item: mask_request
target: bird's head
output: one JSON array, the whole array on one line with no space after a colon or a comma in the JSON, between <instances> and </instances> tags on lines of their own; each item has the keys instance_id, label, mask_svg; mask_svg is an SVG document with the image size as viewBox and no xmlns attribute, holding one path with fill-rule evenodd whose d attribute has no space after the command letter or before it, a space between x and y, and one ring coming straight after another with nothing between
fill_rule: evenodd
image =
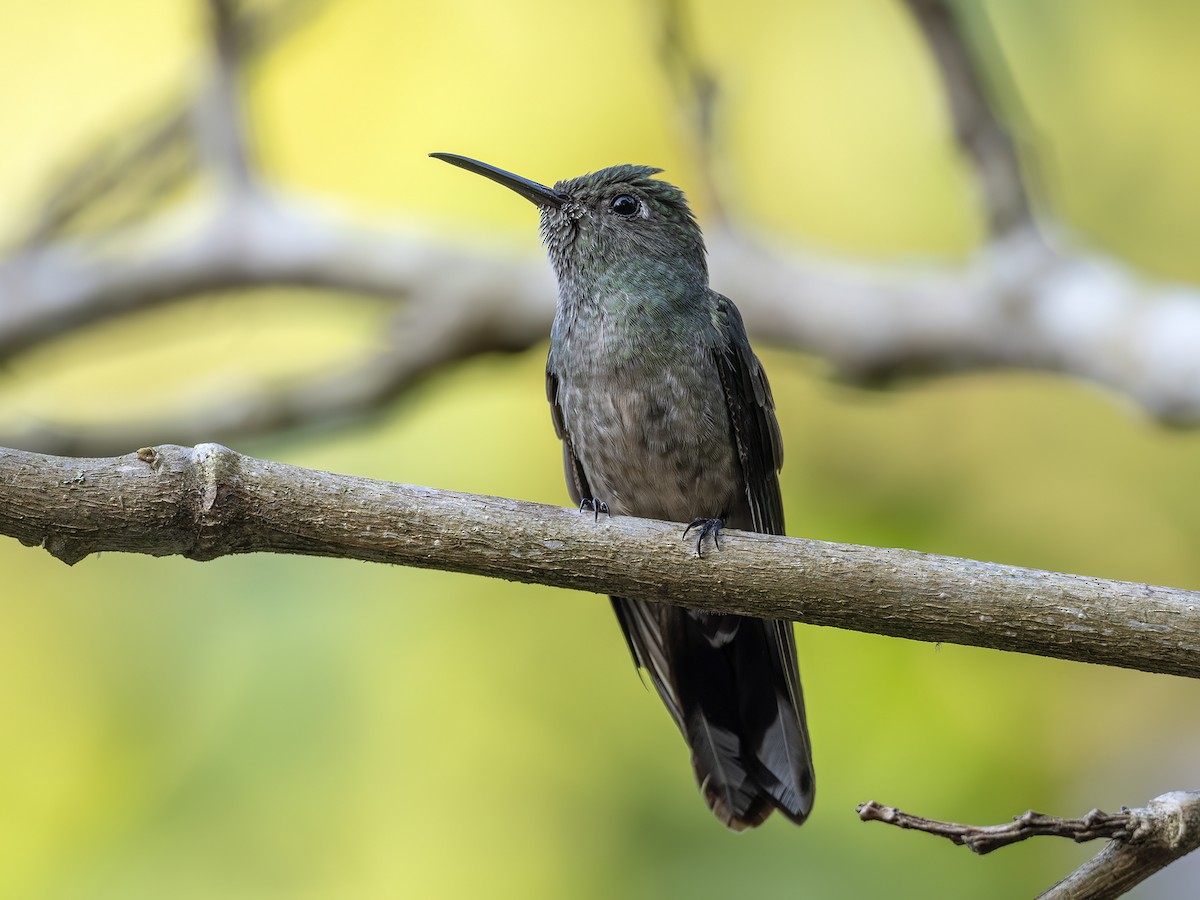
<instances>
[{"instance_id":1,"label":"bird's head","mask_svg":"<svg viewBox=\"0 0 1200 900\"><path fill-rule=\"evenodd\" d=\"M431 156L498 182L536 204L541 210L541 232L560 282L590 278L621 281L624 277L676 278L690 287L708 283L702 234L680 188L652 177L661 169L634 165L618 165L563 181L549 187L479 161L454 154L435 153Z\"/></svg>"}]
</instances>

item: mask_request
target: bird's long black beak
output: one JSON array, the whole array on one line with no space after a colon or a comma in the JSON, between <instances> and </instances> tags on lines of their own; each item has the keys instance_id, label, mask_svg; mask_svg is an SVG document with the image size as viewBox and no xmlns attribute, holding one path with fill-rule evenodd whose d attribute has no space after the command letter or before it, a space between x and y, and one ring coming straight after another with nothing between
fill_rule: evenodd
<instances>
[{"instance_id":1,"label":"bird's long black beak","mask_svg":"<svg viewBox=\"0 0 1200 900\"><path fill-rule=\"evenodd\" d=\"M483 176L505 186L541 207L548 207L560 208L568 199L566 194L525 178L474 159L455 154L436 152L429 156Z\"/></svg>"}]
</instances>

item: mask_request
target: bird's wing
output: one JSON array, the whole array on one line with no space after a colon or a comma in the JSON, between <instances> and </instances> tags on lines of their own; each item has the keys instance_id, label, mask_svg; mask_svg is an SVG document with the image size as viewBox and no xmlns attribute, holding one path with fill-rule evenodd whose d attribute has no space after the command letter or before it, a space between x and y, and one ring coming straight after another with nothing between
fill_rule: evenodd
<instances>
[{"instance_id":1,"label":"bird's wing","mask_svg":"<svg viewBox=\"0 0 1200 900\"><path fill-rule=\"evenodd\" d=\"M750 509L752 530L768 534L784 534L784 515L777 473L783 464L783 446L769 383L759 361L751 349L739 311L729 299L717 294L717 315L724 339L713 352L726 400L726 407L744 476L747 501Z\"/></svg>"}]
</instances>

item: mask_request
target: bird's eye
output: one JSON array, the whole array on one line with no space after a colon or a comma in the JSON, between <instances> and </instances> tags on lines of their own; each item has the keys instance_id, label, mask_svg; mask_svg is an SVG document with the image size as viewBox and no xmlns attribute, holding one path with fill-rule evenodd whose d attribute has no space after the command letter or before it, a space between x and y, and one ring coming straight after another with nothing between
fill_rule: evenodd
<instances>
[{"instance_id":1,"label":"bird's eye","mask_svg":"<svg viewBox=\"0 0 1200 900\"><path fill-rule=\"evenodd\" d=\"M639 213L641 205L637 198L628 194L621 194L612 199L610 203L610 210L617 215L624 217L631 217Z\"/></svg>"}]
</instances>

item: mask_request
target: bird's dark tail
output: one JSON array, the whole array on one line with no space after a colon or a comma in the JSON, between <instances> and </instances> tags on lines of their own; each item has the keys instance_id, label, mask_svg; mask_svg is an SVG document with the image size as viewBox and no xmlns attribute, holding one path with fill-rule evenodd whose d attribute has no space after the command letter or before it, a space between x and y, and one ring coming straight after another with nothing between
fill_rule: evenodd
<instances>
[{"instance_id":1,"label":"bird's dark tail","mask_svg":"<svg viewBox=\"0 0 1200 900\"><path fill-rule=\"evenodd\" d=\"M664 604L613 597L613 605L637 664L646 670L691 748L694 770L704 796L717 818L735 831L758 825L776 808L798 825L810 814L814 796L814 776L790 622L708 614Z\"/></svg>"}]
</instances>

